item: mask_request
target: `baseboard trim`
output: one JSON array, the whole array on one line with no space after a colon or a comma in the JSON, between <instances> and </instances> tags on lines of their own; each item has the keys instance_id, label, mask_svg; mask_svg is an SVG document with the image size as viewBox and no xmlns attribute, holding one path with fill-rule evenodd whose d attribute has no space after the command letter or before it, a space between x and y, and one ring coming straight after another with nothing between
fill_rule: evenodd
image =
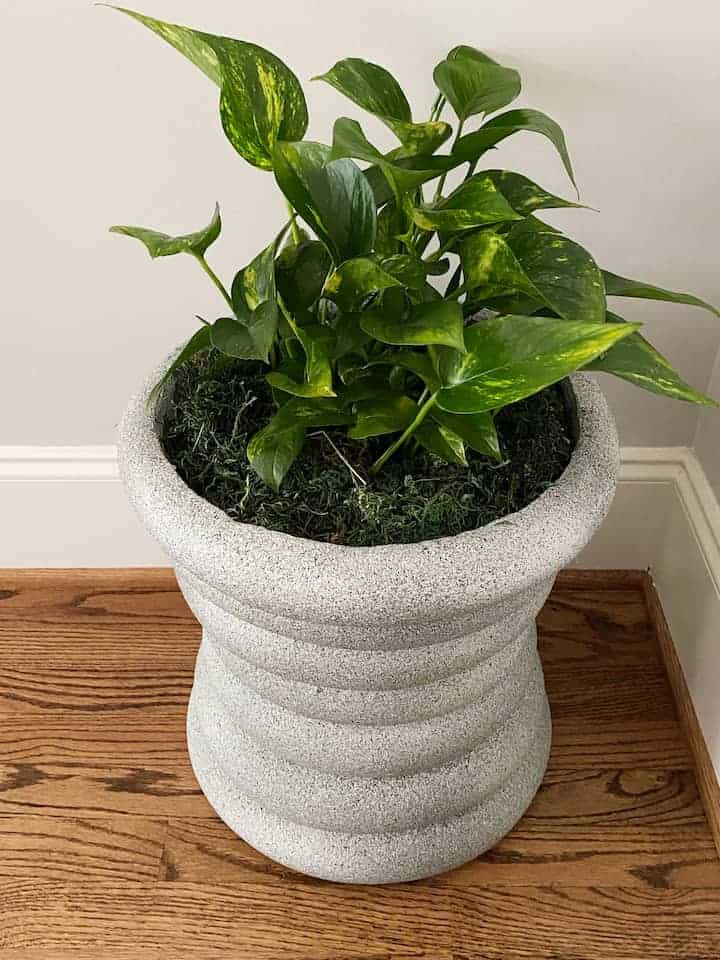
<instances>
[{"instance_id":1,"label":"baseboard trim","mask_svg":"<svg viewBox=\"0 0 720 960\"><path fill-rule=\"evenodd\" d=\"M720 857L720 784L713 763L676 649L655 585L650 575L646 574L643 579L643 589L649 616L660 650L678 711L679 717L693 757L699 792L717 851Z\"/></svg>"},{"instance_id":2,"label":"baseboard trim","mask_svg":"<svg viewBox=\"0 0 720 960\"><path fill-rule=\"evenodd\" d=\"M117 451L115 445L65 446L0 446L0 482L26 483L47 482L70 482L74 483L118 481Z\"/></svg>"}]
</instances>

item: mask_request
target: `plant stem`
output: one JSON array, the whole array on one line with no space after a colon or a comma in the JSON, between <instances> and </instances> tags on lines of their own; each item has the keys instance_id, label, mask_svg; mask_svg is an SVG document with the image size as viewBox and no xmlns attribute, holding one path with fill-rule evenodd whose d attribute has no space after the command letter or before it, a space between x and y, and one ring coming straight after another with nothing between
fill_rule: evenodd
<instances>
[{"instance_id":1,"label":"plant stem","mask_svg":"<svg viewBox=\"0 0 720 960\"><path fill-rule=\"evenodd\" d=\"M435 403L438 392L434 393L423 403L411 424L404 431L384 452L375 462L370 468L370 472L374 474L378 472L392 455L416 432Z\"/></svg>"},{"instance_id":2,"label":"plant stem","mask_svg":"<svg viewBox=\"0 0 720 960\"><path fill-rule=\"evenodd\" d=\"M464 283L450 293L446 292L445 299L458 299L462 295L467 292L467 287Z\"/></svg>"},{"instance_id":3,"label":"plant stem","mask_svg":"<svg viewBox=\"0 0 720 960\"><path fill-rule=\"evenodd\" d=\"M447 171L442 174L442 175L439 181L433 199L436 203L441 196L447 176ZM452 153L462 133L464 124L464 120L459 120L458 127L452 143L450 152Z\"/></svg>"},{"instance_id":4,"label":"plant stem","mask_svg":"<svg viewBox=\"0 0 720 960\"><path fill-rule=\"evenodd\" d=\"M462 265L458 264L448 284L444 295L446 299L452 296L453 292L458 288L462 271Z\"/></svg>"},{"instance_id":5,"label":"plant stem","mask_svg":"<svg viewBox=\"0 0 720 960\"><path fill-rule=\"evenodd\" d=\"M286 199L286 203L290 216L290 222L293 239L296 244L300 244L302 241L302 235L299 226L298 227L296 212L290 201Z\"/></svg>"},{"instance_id":6,"label":"plant stem","mask_svg":"<svg viewBox=\"0 0 720 960\"><path fill-rule=\"evenodd\" d=\"M434 251L428 255L425 259L426 262L432 263L442 258L444 254L450 251L459 238L457 236L453 236L443 244L442 244Z\"/></svg>"},{"instance_id":7,"label":"plant stem","mask_svg":"<svg viewBox=\"0 0 720 960\"><path fill-rule=\"evenodd\" d=\"M203 255L200 254L195 256L199 264L221 294L233 313L234 316L234 310L231 298L227 291L218 277L209 265Z\"/></svg>"},{"instance_id":8,"label":"plant stem","mask_svg":"<svg viewBox=\"0 0 720 960\"><path fill-rule=\"evenodd\" d=\"M431 110L430 121L433 122L439 120L441 113L446 101L444 97L441 93L438 93Z\"/></svg>"}]
</instances>

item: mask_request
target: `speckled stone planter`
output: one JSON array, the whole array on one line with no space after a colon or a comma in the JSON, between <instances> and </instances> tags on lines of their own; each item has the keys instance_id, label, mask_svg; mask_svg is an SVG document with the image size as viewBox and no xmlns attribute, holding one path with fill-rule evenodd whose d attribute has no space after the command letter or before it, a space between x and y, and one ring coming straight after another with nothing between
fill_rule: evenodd
<instances>
[{"instance_id":1,"label":"speckled stone planter","mask_svg":"<svg viewBox=\"0 0 720 960\"><path fill-rule=\"evenodd\" d=\"M148 387L131 401L120 426L120 465L128 493L147 530L171 556L182 591L204 629L188 716L188 748L198 781L217 813L248 843L283 864L318 877L344 882L379 883L410 880L445 871L479 855L509 831L530 804L546 769L551 733L549 709L537 650L535 620L558 571L576 556L605 516L614 492L618 463L617 434L605 400L591 378L574 376L578 434L572 461L557 484L526 508L480 530L417 544L360 548L322 544L235 522L186 487L162 452L153 418L145 409Z\"/></svg>"}]
</instances>

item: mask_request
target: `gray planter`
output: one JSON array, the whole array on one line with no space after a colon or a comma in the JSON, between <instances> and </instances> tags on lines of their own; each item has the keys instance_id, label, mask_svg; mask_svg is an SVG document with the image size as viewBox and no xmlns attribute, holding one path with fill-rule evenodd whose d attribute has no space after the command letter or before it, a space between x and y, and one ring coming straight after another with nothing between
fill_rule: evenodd
<instances>
[{"instance_id":1,"label":"gray planter","mask_svg":"<svg viewBox=\"0 0 720 960\"><path fill-rule=\"evenodd\" d=\"M617 434L605 400L592 379L580 374L572 379L577 404L578 440L571 462L558 483L523 510L477 531L420 544L356 548L317 543L235 522L189 490L163 455L152 415L145 410L148 387L131 401L120 426L120 465L129 496L145 527L171 556L183 594L204 628L188 715L188 748L198 781L216 811L244 840L279 862L317 877L343 882L378 883L410 880L445 871L479 855L507 833L527 809L544 775L550 746L550 716L536 644L535 618L551 588L556 573L576 556L605 516L614 493L618 464Z\"/></svg>"}]
</instances>

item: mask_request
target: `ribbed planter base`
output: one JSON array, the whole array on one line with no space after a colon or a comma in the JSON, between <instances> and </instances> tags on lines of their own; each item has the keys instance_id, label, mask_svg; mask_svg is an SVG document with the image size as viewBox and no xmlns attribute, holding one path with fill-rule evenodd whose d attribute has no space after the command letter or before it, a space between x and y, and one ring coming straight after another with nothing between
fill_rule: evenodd
<instances>
[{"instance_id":1,"label":"ribbed planter base","mask_svg":"<svg viewBox=\"0 0 720 960\"><path fill-rule=\"evenodd\" d=\"M371 548L349 548L303 540L235 522L190 491L165 459L143 393L130 404L121 428L120 462L129 494L144 523L174 559L180 588L204 629L188 716L188 743L194 771L210 803L231 828L254 847L287 866L318 877L342 882L381 883L418 879L458 866L494 845L521 818L542 780L550 751L550 716L537 649L535 619L559 570L579 552L608 511L618 467L617 436L605 400L591 379L574 377L579 433L570 465L556 485L523 510L481 530L425 543Z\"/></svg>"},{"instance_id":2,"label":"ribbed planter base","mask_svg":"<svg viewBox=\"0 0 720 960\"><path fill-rule=\"evenodd\" d=\"M550 750L550 710L544 709L541 728L536 731L527 754L508 779L469 809L445 820L398 832L360 833L316 828L277 814L232 786L232 781L208 744L192 700L188 718L188 741L194 772L207 799L227 825L254 848L276 861L308 875L339 882L373 884L409 881L445 872L474 858L496 844L519 820L531 802L542 780ZM383 796L383 787L393 782L370 779L361 783L367 796ZM447 772L448 776L472 761L470 755L455 762ZM313 797L307 797L307 813L312 815ZM337 791L342 792L344 783L337 777ZM409 777L406 783L409 792L414 788ZM238 766L242 766L243 758L237 757Z\"/></svg>"},{"instance_id":3,"label":"ribbed planter base","mask_svg":"<svg viewBox=\"0 0 720 960\"><path fill-rule=\"evenodd\" d=\"M441 872L479 855L507 832L529 805L542 779L550 749L550 715L537 651L534 622L519 616L433 642L431 636L454 634L463 624L433 623L431 635L424 635L421 623L405 624L400 647L395 632L368 632L362 653L366 668L358 674L358 651L299 639L303 623L283 624L294 636L275 634L242 621L232 622L226 608L207 599L208 589L183 571L178 577L189 603L205 625L188 716L188 741L193 768L204 793L227 824L253 846L287 866L324 879L360 883L384 883L411 880ZM324 662L331 657L345 686L328 686ZM314 676L298 681L293 653L299 663L315 664ZM531 617L550 585L546 583L526 608ZM267 663L284 645L279 672ZM448 673L456 663L459 649L464 651L463 667Z\"/></svg>"}]
</instances>

